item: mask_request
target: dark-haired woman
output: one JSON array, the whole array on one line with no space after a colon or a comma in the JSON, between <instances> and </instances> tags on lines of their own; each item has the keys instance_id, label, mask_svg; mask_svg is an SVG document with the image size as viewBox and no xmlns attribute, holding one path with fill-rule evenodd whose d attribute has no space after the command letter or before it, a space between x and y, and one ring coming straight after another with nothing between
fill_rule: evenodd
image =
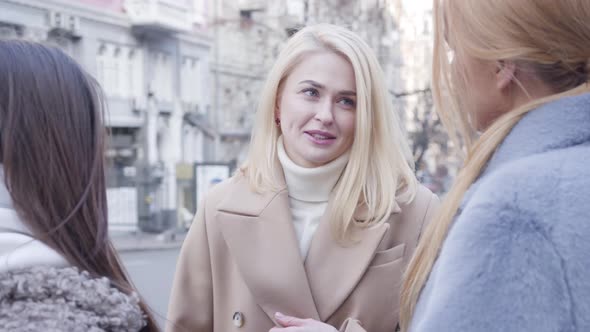
<instances>
[{"instance_id":1,"label":"dark-haired woman","mask_svg":"<svg viewBox=\"0 0 590 332\"><path fill-rule=\"evenodd\" d=\"M0 40L0 331L158 331L156 324L131 284L107 234L107 207L103 156L105 130L102 123L103 111L98 85L73 60L58 49L36 43Z\"/></svg>"}]
</instances>

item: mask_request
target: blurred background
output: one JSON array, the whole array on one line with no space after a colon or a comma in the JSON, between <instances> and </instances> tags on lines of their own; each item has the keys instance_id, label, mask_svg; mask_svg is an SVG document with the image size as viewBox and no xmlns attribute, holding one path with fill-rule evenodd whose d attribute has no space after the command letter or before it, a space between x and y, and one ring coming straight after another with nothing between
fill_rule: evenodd
<instances>
[{"instance_id":1,"label":"blurred background","mask_svg":"<svg viewBox=\"0 0 590 332\"><path fill-rule=\"evenodd\" d=\"M178 250L199 201L210 186L228 177L245 158L258 96L266 74L284 43L300 27L316 23L332 23L348 27L363 37L375 51L385 72L391 98L411 141L418 178L433 191L442 195L448 189L459 163L433 109L430 85L430 69L433 33L432 0L88 0L0 0L0 38L22 38L56 44L75 59L100 82L108 103L106 122L111 135L106 155L109 165L107 174L110 230L137 285L158 314L164 315Z\"/></svg>"}]
</instances>

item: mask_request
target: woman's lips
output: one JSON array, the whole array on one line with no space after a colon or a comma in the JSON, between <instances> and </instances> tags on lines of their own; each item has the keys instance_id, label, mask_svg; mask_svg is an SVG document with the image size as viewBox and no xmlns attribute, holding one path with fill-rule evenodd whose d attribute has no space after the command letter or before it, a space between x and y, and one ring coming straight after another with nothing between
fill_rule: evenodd
<instances>
[{"instance_id":1,"label":"woman's lips","mask_svg":"<svg viewBox=\"0 0 590 332\"><path fill-rule=\"evenodd\" d=\"M335 142L336 136L330 133L322 131L312 130L314 131L307 131L305 132L306 136L310 139L311 142L317 145L325 146L333 144Z\"/></svg>"}]
</instances>

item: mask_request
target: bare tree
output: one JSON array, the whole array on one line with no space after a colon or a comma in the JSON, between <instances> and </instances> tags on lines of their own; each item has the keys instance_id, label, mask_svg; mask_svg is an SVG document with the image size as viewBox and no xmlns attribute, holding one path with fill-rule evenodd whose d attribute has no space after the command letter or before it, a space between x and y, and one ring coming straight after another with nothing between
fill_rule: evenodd
<instances>
[{"instance_id":1,"label":"bare tree","mask_svg":"<svg viewBox=\"0 0 590 332\"><path fill-rule=\"evenodd\" d=\"M439 117L437 115L433 106L431 88L414 92L418 98L418 102L415 108L411 111L414 127L412 131L408 133L411 144L412 151L417 169L422 168L425 154L429 148L438 145L440 151L445 153L448 149L448 137L445 132Z\"/></svg>"}]
</instances>

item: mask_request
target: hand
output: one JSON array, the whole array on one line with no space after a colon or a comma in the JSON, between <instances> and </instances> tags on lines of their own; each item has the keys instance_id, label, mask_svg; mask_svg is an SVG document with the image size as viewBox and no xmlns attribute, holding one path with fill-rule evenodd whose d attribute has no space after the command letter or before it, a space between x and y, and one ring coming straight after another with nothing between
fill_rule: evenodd
<instances>
[{"instance_id":1,"label":"hand","mask_svg":"<svg viewBox=\"0 0 590 332\"><path fill-rule=\"evenodd\" d=\"M334 327L328 324L312 319L303 319L295 317L287 316L277 312L275 315L275 320L283 327L276 327L272 328L269 332L339 332Z\"/></svg>"}]
</instances>

